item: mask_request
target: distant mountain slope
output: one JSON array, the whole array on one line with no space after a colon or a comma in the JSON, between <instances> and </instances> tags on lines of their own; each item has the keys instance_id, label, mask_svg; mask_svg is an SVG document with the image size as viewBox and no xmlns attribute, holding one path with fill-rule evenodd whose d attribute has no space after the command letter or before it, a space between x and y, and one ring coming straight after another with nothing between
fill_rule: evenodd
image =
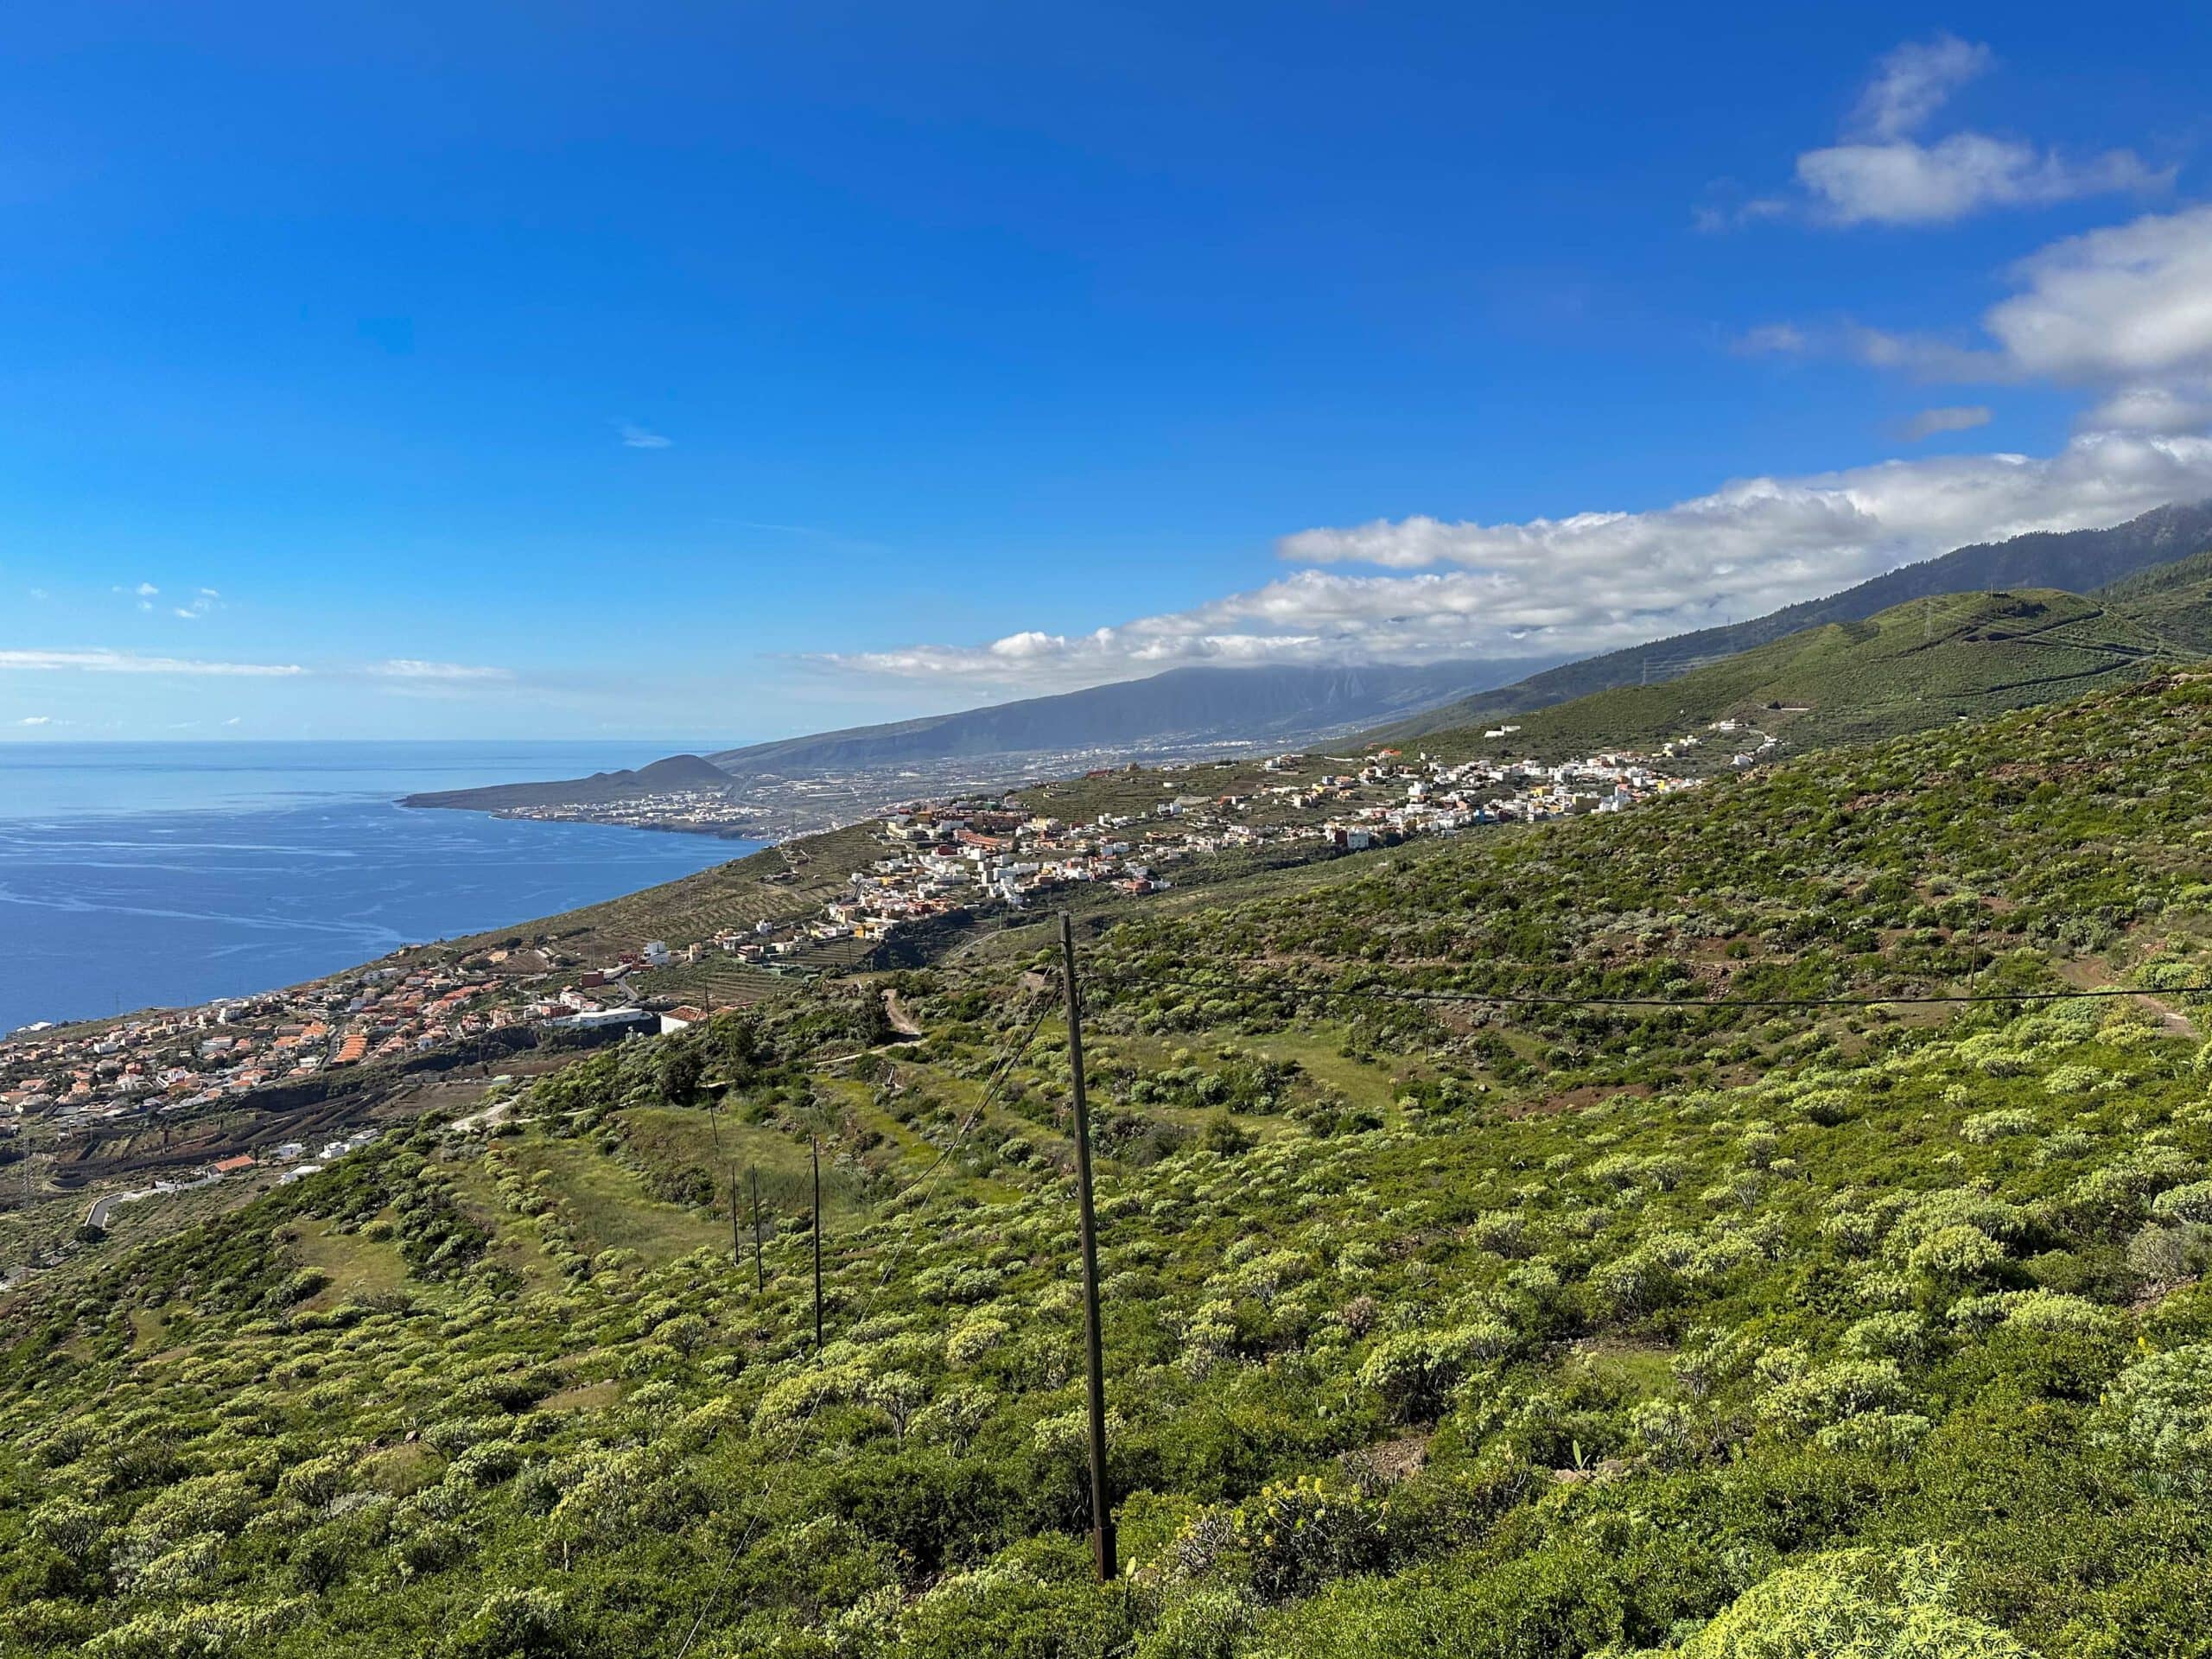
<instances>
[{"instance_id":1,"label":"distant mountain slope","mask_svg":"<svg viewBox=\"0 0 2212 1659\"><path fill-rule=\"evenodd\" d=\"M1967 716L1978 717L2132 681L2176 652L2126 611L2098 599L2047 588L2014 592L1957 594L1910 601L1862 620L1830 623L1797 632L1656 685L1616 687L1516 718L1516 733L1503 741L1483 739L1480 727L1433 735L1423 747L1449 753L1619 745L1645 747L1692 733L1722 748L1732 740L1704 732L1714 721L1733 718L1801 747L1890 735Z\"/></svg>"},{"instance_id":2,"label":"distant mountain slope","mask_svg":"<svg viewBox=\"0 0 2212 1659\"><path fill-rule=\"evenodd\" d=\"M1365 728L1396 741L1494 721L1617 687L1669 682L1698 668L1826 624L1859 622L1911 599L1974 590L2094 589L2212 547L2212 503L2163 507L2111 529L2032 534L1966 548L1764 617L1557 666L1501 686L1506 674L1526 672L1528 661L1332 666L1192 667L1141 679L913 720L833 731L658 762L635 772L600 773L589 779L410 796L406 804L497 810L563 803L608 804L663 790L710 787L734 779L803 778L1094 751L1122 754L1240 742L1292 746ZM2151 630L2177 646L2212 649L2212 620L2204 621L2206 646L2187 631L2202 611L2190 578L2176 578L2155 602L2147 590L2139 601L2167 618Z\"/></svg>"},{"instance_id":3,"label":"distant mountain slope","mask_svg":"<svg viewBox=\"0 0 2212 1659\"><path fill-rule=\"evenodd\" d=\"M810 735L721 752L709 758L732 773L795 775L1032 753L1236 741L1292 743L1389 719L1492 686L1524 664L1462 661L1423 665L1196 667L1170 671L1147 678L920 719Z\"/></svg>"},{"instance_id":4,"label":"distant mountain slope","mask_svg":"<svg viewBox=\"0 0 2212 1659\"><path fill-rule=\"evenodd\" d=\"M1488 688L1527 666L1525 659L1501 664L1461 661L1422 665L1198 667L1170 671L1147 678L904 721L810 734L699 756L677 755L638 770L599 773L585 779L425 793L405 798L407 806L498 811L569 804L607 804L668 790L716 788L749 779L881 772L969 760L981 762L1095 750L1117 754L1246 742L1287 747L1363 728Z\"/></svg>"},{"instance_id":5,"label":"distant mountain slope","mask_svg":"<svg viewBox=\"0 0 2212 1659\"><path fill-rule=\"evenodd\" d=\"M2096 597L2124 611L2141 626L2177 648L2212 655L2212 550L2147 570L2101 589Z\"/></svg>"},{"instance_id":6,"label":"distant mountain slope","mask_svg":"<svg viewBox=\"0 0 2212 1659\"><path fill-rule=\"evenodd\" d=\"M405 797L401 804L410 807L451 807L480 810L502 810L524 807L584 803L604 804L651 794L724 787L730 781L727 773L698 755L681 754L658 760L642 768L600 772L582 779L416 794Z\"/></svg>"},{"instance_id":7,"label":"distant mountain slope","mask_svg":"<svg viewBox=\"0 0 2212 1659\"><path fill-rule=\"evenodd\" d=\"M2212 547L2212 502L2163 506L2110 529L2025 534L1997 543L1975 544L1878 576L1834 595L1799 603L1759 618L1688 633L1555 667L1499 689L1430 710L1379 735L1402 739L1513 716L1616 687L1669 680L1702 665L1821 625L1860 621L1910 600L1963 592L2044 588L2084 593Z\"/></svg>"}]
</instances>

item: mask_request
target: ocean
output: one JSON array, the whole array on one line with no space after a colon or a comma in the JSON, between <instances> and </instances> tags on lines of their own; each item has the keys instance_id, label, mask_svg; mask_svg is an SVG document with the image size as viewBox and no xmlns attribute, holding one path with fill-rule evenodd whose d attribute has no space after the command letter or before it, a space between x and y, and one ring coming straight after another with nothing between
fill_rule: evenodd
<instances>
[{"instance_id":1,"label":"ocean","mask_svg":"<svg viewBox=\"0 0 2212 1659\"><path fill-rule=\"evenodd\" d=\"M364 962L404 944L475 931L590 904L742 855L760 843L608 826L512 821L460 811L401 810L395 802L410 792L568 776L645 763L684 746L633 742L239 742L0 745L0 1033L35 1020L91 1018L143 1007L187 1005L289 985Z\"/></svg>"}]
</instances>

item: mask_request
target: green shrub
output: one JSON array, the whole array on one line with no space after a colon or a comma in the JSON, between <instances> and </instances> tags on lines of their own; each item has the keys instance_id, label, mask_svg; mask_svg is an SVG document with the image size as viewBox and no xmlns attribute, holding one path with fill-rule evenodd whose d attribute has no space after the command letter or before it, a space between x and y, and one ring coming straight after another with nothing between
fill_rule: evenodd
<instances>
[{"instance_id":1,"label":"green shrub","mask_svg":"<svg viewBox=\"0 0 2212 1659\"><path fill-rule=\"evenodd\" d=\"M2201 1500L2212 1493L2212 1343L2198 1343L2145 1358L2124 1370L2109 1389L2099 1414L2098 1440L2122 1452L2155 1491L2181 1494Z\"/></svg>"},{"instance_id":2,"label":"green shrub","mask_svg":"<svg viewBox=\"0 0 2212 1659\"><path fill-rule=\"evenodd\" d=\"M1769 1575L1681 1647L1681 1659L2032 1659L2030 1651L2001 1629L1947 1609L1953 1573L1932 1550L1885 1559L1868 1550L1821 1556Z\"/></svg>"}]
</instances>

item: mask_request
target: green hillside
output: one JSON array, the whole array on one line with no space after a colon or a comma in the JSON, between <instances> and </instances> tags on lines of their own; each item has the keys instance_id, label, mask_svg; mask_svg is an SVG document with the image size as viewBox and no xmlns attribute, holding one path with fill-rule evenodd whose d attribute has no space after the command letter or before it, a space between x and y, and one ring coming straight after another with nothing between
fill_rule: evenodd
<instances>
[{"instance_id":1,"label":"green hillside","mask_svg":"<svg viewBox=\"0 0 2212 1659\"><path fill-rule=\"evenodd\" d=\"M2212 654L2212 550L2191 557L2163 565L2099 590L2097 599L2124 613L2139 626L2178 651Z\"/></svg>"},{"instance_id":2,"label":"green hillside","mask_svg":"<svg viewBox=\"0 0 2212 1659\"><path fill-rule=\"evenodd\" d=\"M2173 632L2157 632L2129 605L2050 590L1942 595L1895 607L1868 620L1814 627L1653 685L1619 687L1522 716L1503 746L1516 753L1586 750L1594 746L1649 747L1693 733L1719 750L1757 744L1758 737L1714 736L1703 728L1726 718L1801 747L1878 737L2062 698L2140 677L2155 661L2188 654L2186 623L2196 619L2202 596L2192 587L2158 589L2158 602ZM1483 739L1478 728L1414 734L1399 728L1378 737L1446 753L1501 752L1501 741Z\"/></svg>"},{"instance_id":3,"label":"green hillside","mask_svg":"<svg viewBox=\"0 0 2212 1659\"><path fill-rule=\"evenodd\" d=\"M499 944L542 944L588 961L641 947L647 940L660 939L681 949L725 929L749 930L760 920L782 921L813 916L825 899L846 889L849 872L876 855L873 831L862 825L801 836L677 880L559 915L455 940L439 949L462 955Z\"/></svg>"},{"instance_id":4,"label":"green hillside","mask_svg":"<svg viewBox=\"0 0 2212 1659\"><path fill-rule=\"evenodd\" d=\"M1909 1659L2198 1654L2212 1635L2212 1052L2203 1041L2212 931L2212 677L2168 677L1872 746L1821 750L1636 811L1351 857L1239 895L1129 912L1085 943L1115 1497L1127 1576L1103 1591L1089 1577L1065 1050L1034 931L897 981L921 1039L879 1050L867 989L824 987L593 1056L524 1088L513 1122L461 1132L440 1115L230 1214L137 1246L119 1234L0 1301L0 1653L33 1655L810 1656L823 1659L1229 1659L1840 1655ZM812 1353L804 1161L810 1136L826 1147L825 1349ZM728 1173L763 1170L766 1292L732 1259ZM2031 1001L2077 987L2122 988L2107 1000Z\"/></svg>"},{"instance_id":5,"label":"green hillside","mask_svg":"<svg viewBox=\"0 0 2212 1659\"><path fill-rule=\"evenodd\" d=\"M1494 723L1607 690L1667 680L1700 666L1829 624L1860 622L1911 601L1964 593L2050 588L2090 593L2150 569L2189 557L2212 547L2212 502L2168 505L2115 526L2059 532L2035 532L1961 548L1939 557L1891 570L1838 594L1799 602L1761 617L1664 639L1544 670L1510 685L1440 707L1391 728L1402 737Z\"/></svg>"}]
</instances>

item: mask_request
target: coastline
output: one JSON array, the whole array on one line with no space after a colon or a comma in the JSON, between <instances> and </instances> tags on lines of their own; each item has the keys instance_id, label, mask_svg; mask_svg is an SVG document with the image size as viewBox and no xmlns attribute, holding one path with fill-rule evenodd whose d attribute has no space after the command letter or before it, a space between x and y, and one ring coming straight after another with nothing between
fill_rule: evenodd
<instances>
[{"instance_id":1,"label":"coastline","mask_svg":"<svg viewBox=\"0 0 2212 1659\"><path fill-rule=\"evenodd\" d=\"M546 817L519 810L494 809L454 802L402 798L392 803L400 810L472 813L505 822L587 823L655 833L689 835L725 841L748 841L766 848L787 837L754 833L751 826L702 824L679 822L632 822L613 817Z\"/></svg>"},{"instance_id":2,"label":"coastline","mask_svg":"<svg viewBox=\"0 0 2212 1659\"><path fill-rule=\"evenodd\" d=\"M43 754L18 760L9 812L0 816L0 926L11 945L0 967L0 1037L39 1022L75 1027L265 995L385 959L397 950L517 925L644 890L744 855L760 836L624 836L607 823L520 828L513 818L404 811L398 802L421 772L419 747L393 766L384 746L286 746L252 753L114 748L85 761ZM472 769L470 752L448 748L428 758L445 775Z\"/></svg>"}]
</instances>

